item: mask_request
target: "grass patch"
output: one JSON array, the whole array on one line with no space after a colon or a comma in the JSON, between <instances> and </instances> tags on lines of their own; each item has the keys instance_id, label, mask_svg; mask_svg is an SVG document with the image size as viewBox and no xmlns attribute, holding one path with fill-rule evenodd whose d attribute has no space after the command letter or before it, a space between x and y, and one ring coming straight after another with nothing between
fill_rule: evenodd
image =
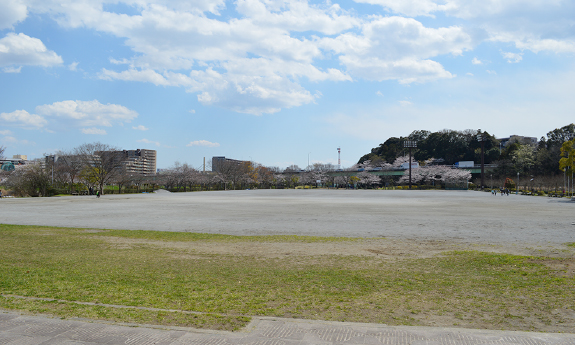
<instances>
[{"instance_id":1,"label":"grass patch","mask_svg":"<svg viewBox=\"0 0 575 345\"><path fill-rule=\"evenodd\" d=\"M135 310L80 305L76 303L21 300L6 297L0 300L0 308L51 313L64 317L78 316L120 321L165 324L157 321L159 313L173 325L226 329L239 327L249 320L249 316L273 316L356 322L373 322L394 325L435 325L498 329L558 331L573 329L572 316L575 300L575 277L562 267L573 264L573 259L557 259L468 251L452 251L440 257L386 261L377 257L328 255L322 256L294 256L271 258L243 255L202 254L192 248L166 247L140 241L127 247L115 246L100 235L178 242L208 241L309 243L329 242L328 238L284 236L250 237L145 231L118 231L88 232L84 229L0 225L0 293L60 300L189 311L205 313L195 321L190 314Z\"/></svg>"},{"instance_id":2,"label":"grass patch","mask_svg":"<svg viewBox=\"0 0 575 345\"><path fill-rule=\"evenodd\" d=\"M65 318L86 318L96 320L102 320L138 324L150 324L168 326L191 327L201 329L210 329L232 331L239 330L249 323L251 318L242 316L227 316L212 314L196 314L184 313L176 311L168 311L146 310L131 308L116 308L107 306L89 305L85 305L72 302L34 300L4 296L0 296L0 308L32 314L47 314Z\"/></svg>"},{"instance_id":3,"label":"grass patch","mask_svg":"<svg viewBox=\"0 0 575 345\"><path fill-rule=\"evenodd\" d=\"M575 242L571 243L566 243L567 246L571 247L575 247Z\"/></svg>"},{"instance_id":4,"label":"grass patch","mask_svg":"<svg viewBox=\"0 0 575 345\"><path fill-rule=\"evenodd\" d=\"M359 238L339 237L305 236L291 235L252 236L241 236L217 234L182 232L148 231L143 230L108 230L98 234L109 236L137 239L184 242L202 241L221 242L270 242L301 243L336 242L357 241Z\"/></svg>"}]
</instances>

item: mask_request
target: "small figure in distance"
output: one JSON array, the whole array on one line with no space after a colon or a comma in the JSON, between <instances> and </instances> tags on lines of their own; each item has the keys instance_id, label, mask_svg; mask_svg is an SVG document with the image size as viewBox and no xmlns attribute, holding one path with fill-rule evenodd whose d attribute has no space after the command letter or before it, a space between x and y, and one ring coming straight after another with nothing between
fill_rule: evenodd
<instances>
[{"instance_id":1,"label":"small figure in distance","mask_svg":"<svg viewBox=\"0 0 575 345\"><path fill-rule=\"evenodd\" d=\"M100 191L98 190L97 189L96 194L97 198L100 198Z\"/></svg>"}]
</instances>

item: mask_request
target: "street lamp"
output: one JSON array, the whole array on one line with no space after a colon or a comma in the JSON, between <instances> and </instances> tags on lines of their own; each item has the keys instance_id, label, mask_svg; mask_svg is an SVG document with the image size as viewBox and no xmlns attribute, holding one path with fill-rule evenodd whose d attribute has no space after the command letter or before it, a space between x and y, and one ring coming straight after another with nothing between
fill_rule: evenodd
<instances>
[{"instance_id":1,"label":"street lamp","mask_svg":"<svg viewBox=\"0 0 575 345\"><path fill-rule=\"evenodd\" d=\"M404 141L404 148L409 148L409 188L411 191L412 187L412 165L411 161L412 153L412 148L416 148L417 146L417 141L407 140L409 141Z\"/></svg>"},{"instance_id":2,"label":"street lamp","mask_svg":"<svg viewBox=\"0 0 575 345\"><path fill-rule=\"evenodd\" d=\"M481 188L483 191L484 185L484 149L485 137L482 133L480 129L479 128L477 136L477 140L481 143Z\"/></svg>"}]
</instances>

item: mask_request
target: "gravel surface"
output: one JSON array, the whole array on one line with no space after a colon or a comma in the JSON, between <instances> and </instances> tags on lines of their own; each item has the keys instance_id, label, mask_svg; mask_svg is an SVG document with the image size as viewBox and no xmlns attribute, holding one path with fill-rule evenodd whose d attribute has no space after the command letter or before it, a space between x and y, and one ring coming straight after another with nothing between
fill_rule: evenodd
<instances>
[{"instance_id":1,"label":"gravel surface","mask_svg":"<svg viewBox=\"0 0 575 345\"><path fill-rule=\"evenodd\" d=\"M575 203L566 199L524 196L494 196L489 193L466 191L409 191L345 190L247 190L211 192L105 195L98 199L94 196L78 196L43 198L0 198L0 223L114 229L181 231L243 235L261 235L284 234L322 236L383 237L398 239L443 240L491 244L560 244L575 241Z\"/></svg>"}]
</instances>

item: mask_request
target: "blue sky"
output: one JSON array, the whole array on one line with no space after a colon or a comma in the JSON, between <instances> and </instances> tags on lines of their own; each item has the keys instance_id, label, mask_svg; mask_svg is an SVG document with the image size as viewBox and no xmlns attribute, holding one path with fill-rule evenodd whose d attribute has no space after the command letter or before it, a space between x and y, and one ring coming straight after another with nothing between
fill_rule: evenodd
<instances>
[{"instance_id":1,"label":"blue sky","mask_svg":"<svg viewBox=\"0 0 575 345\"><path fill-rule=\"evenodd\" d=\"M541 137L551 130L574 122L575 96L575 5L574 1L420 0L361 0L349 1L243 0L232 1L116 0L0 0L0 145L6 147L5 155L26 154L30 159L97 140L123 149L145 148L158 150L158 168L168 168L177 161L201 168L203 157L224 156L282 168L295 164L304 167L310 162L337 163L337 147L341 147L342 166L354 165L358 158L391 136L406 136L414 130L483 129L501 138L513 134Z\"/></svg>"}]
</instances>

